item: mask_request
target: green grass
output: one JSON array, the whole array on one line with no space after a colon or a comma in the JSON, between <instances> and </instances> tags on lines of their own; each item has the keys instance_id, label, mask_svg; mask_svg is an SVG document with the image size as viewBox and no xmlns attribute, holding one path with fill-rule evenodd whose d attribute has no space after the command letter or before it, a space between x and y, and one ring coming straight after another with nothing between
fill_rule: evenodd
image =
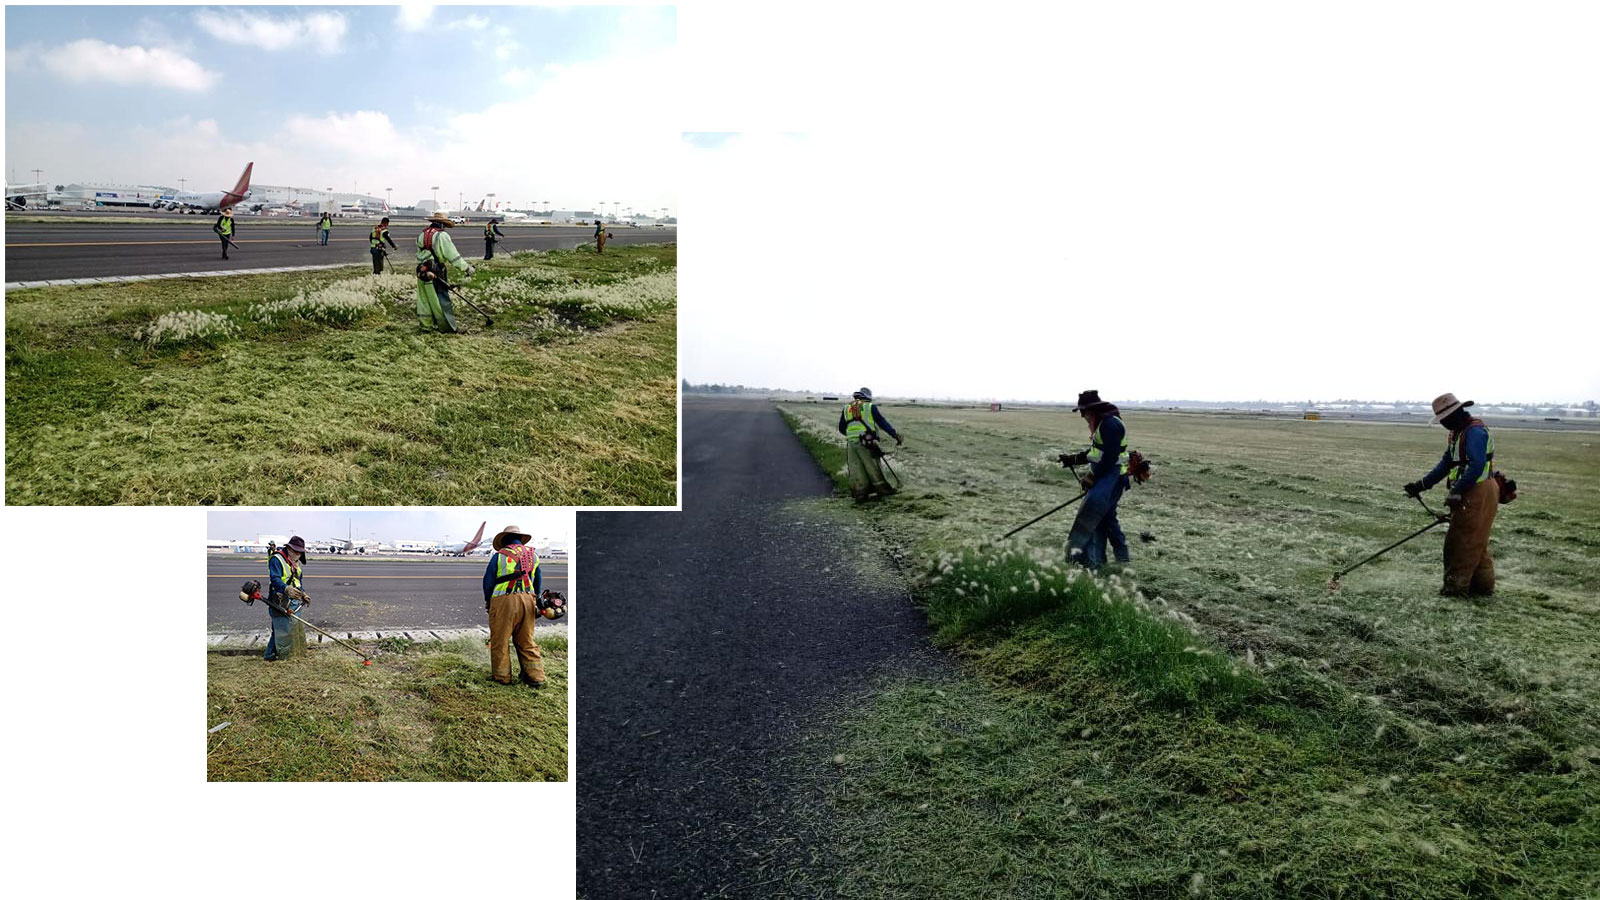
<instances>
[{"instance_id":1,"label":"green grass","mask_svg":"<svg viewBox=\"0 0 1600 900\"><path fill-rule=\"evenodd\" d=\"M1440 539L1419 539L1327 591L1330 573L1426 522L1398 489L1437 459L1445 433L1435 428L1128 412L1131 443L1156 465L1156 479L1125 496L1120 515L1133 544L1133 563L1094 580L1061 567L1070 509L998 545L997 536L1069 497L1074 487L1053 456L1086 443L1082 421L1065 413L889 407L907 443L895 458L906 490L889 502L852 510L921 575L913 588L940 640L961 662L951 678L890 681L867 708L847 710L831 741L837 754L821 818L839 866L837 893L854 897L985 896L1586 897L1600 895L1600 721L1600 644L1594 636L1600 516L1600 435L1496 430L1498 462L1521 482L1522 496L1495 523L1500 593L1481 603L1438 598ZM783 410L826 470L837 471L834 407L792 403Z\"/></svg>"},{"instance_id":2,"label":"green grass","mask_svg":"<svg viewBox=\"0 0 1600 900\"><path fill-rule=\"evenodd\" d=\"M489 503L664 505L675 501L676 382L675 245L625 247L601 257L589 250L523 254L482 264L471 283L496 318L492 330L469 308L457 304L463 334L421 333L415 319L412 279L385 278L378 302L347 323L296 316L259 322L250 309L366 278L358 270L18 290L7 294L6 500L13 504L415 505ZM135 337L164 313L190 310L229 316L239 335L152 347ZM650 302L625 303L635 293Z\"/></svg>"},{"instance_id":3,"label":"green grass","mask_svg":"<svg viewBox=\"0 0 1600 900\"><path fill-rule=\"evenodd\" d=\"M487 646L476 640L380 648L370 667L348 651L332 646L310 648L304 657L266 663L256 655L236 656L208 653L207 727L230 721L231 725L207 738L207 774L210 781L372 781L376 780L563 781L567 774L567 654L565 637L538 637L548 681L545 689L500 685L490 680Z\"/></svg>"}]
</instances>

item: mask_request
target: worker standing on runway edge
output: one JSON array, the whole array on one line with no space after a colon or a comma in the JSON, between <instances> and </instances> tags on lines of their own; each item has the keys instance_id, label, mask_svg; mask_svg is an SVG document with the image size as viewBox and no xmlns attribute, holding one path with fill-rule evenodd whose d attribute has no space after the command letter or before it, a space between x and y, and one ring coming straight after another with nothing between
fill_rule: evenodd
<instances>
[{"instance_id":1,"label":"worker standing on runway edge","mask_svg":"<svg viewBox=\"0 0 1600 900\"><path fill-rule=\"evenodd\" d=\"M231 239L235 232L235 226L231 208L223 208L213 228L214 232L221 238L222 259L229 259L228 250Z\"/></svg>"},{"instance_id":2,"label":"worker standing on runway edge","mask_svg":"<svg viewBox=\"0 0 1600 900\"><path fill-rule=\"evenodd\" d=\"M897 492L885 480L879 462L878 429L887 433L901 446L903 440L882 414L874 402L869 388L863 387L853 393L853 400L840 414L838 431L845 436L845 454L851 494L856 501L866 501L874 492L881 498L885 498Z\"/></svg>"},{"instance_id":3,"label":"worker standing on runway edge","mask_svg":"<svg viewBox=\"0 0 1600 900\"><path fill-rule=\"evenodd\" d=\"M320 245L327 246L332 226L330 213L323 212L318 224L319 240Z\"/></svg>"},{"instance_id":4,"label":"worker standing on runway edge","mask_svg":"<svg viewBox=\"0 0 1600 900\"><path fill-rule=\"evenodd\" d=\"M389 217L384 217L373 228L369 236L370 250L373 260L373 268L374 274L381 274L383 265L383 260L386 255L382 243L387 242L389 248L398 249L389 233Z\"/></svg>"},{"instance_id":5,"label":"worker standing on runway edge","mask_svg":"<svg viewBox=\"0 0 1600 900\"><path fill-rule=\"evenodd\" d=\"M1090 470L1079 478L1086 494L1069 533L1067 550L1069 562L1096 571L1106 563L1107 543L1111 544L1117 563L1129 562L1126 540L1117 519L1117 504L1129 484L1129 453L1125 427L1120 418L1120 411L1114 404L1100 399L1095 389L1080 393L1072 412L1078 412L1089 426L1092 446L1087 450L1058 457L1064 466L1089 465Z\"/></svg>"},{"instance_id":6,"label":"worker standing on runway edge","mask_svg":"<svg viewBox=\"0 0 1600 900\"><path fill-rule=\"evenodd\" d=\"M534 625L540 614L538 607L541 583L537 553L530 543L532 536L509 524L492 541L493 550L483 580L486 609L489 613L490 633L489 643L492 677L499 684L511 685L509 644L514 643L520 663L522 683L538 688L544 687L546 679L540 650L534 640Z\"/></svg>"},{"instance_id":7,"label":"worker standing on runway edge","mask_svg":"<svg viewBox=\"0 0 1600 900\"><path fill-rule=\"evenodd\" d=\"M276 553L269 556L269 575L270 581L268 609L271 623L271 634L264 652L264 660L271 661L301 654L305 644L303 626L299 628L292 617L276 610L276 606L296 613L310 602L301 588L305 545L301 537L294 536ZM297 631L299 636L297 641L294 636Z\"/></svg>"},{"instance_id":8,"label":"worker standing on runway edge","mask_svg":"<svg viewBox=\"0 0 1600 900\"><path fill-rule=\"evenodd\" d=\"M435 329L447 333L457 333L448 287L450 265L462 270L469 279L476 271L464 261L445 230L454 226L444 213L435 212L428 220L428 224L417 239L417 312L420 325L426 329Z\"/></svg>"},{"instance_id":9,"label":"worker standing on runway edge","mask_svg":"<svg viewBox=\"0 0 1600 900\"><path fill-rule=\"evenodd\" d=\"M504 236L498 227L499 219L491 218L484 226L485 252L484 260L489 260L493 258L495 243Z\"/></svg>"},{"instance_id":10,"label":"worker standing on runway edge","mask_svg":"<svg viewBox=\"0 0 1600 900\"><path fill-rule=\"evenodd\" d=\"M598 253L603 253L604 246L607 238L609 237L601 220L596 218L595 222L596 230L594 236L596 243Z\"/></svg>"}]
</instances>

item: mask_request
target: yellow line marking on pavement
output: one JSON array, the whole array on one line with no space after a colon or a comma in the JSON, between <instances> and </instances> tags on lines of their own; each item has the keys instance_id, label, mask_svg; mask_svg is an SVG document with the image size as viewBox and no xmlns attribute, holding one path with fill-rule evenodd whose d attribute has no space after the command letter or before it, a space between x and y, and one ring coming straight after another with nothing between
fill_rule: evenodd
<instances>
[{"instance_id":1,"label":"yellow line marking on pavement","mask_svg":"<svg viewBox=\"0 0 1600 900\"><path fill-rule=\"evenodd\" d=\"M479 578L480 574L441 576L412 575L369 575L347 574L334 575L314 574L303 574L302 578L353 578L376 579L392 579L396 578L417 579ZM208 574L208 578L237 578L240 574Z\"/></svg>"},{"instance_id":2,"label":"yellow line marking on pavement","mask_svg":"<svg viewBox=\"0 0 1600 900\"><path fill-rule=\"evenodd\" d=\"M194 240L132 241L80 242L58 242L46 243L26 242L5 244L6 248L19 247L72 247L150 245L199 244L209 244L209 239ZM245 239L234 243L303 243L310 239ZM369 238L338 238L329 242L358 242Z\"/></svg>"}]
</instances>

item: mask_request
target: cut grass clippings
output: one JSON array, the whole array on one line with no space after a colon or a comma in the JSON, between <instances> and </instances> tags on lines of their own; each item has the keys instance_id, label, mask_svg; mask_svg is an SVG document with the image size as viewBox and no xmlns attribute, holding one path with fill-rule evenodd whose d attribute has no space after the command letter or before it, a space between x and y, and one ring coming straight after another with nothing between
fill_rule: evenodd
<instances>
[{"instance_id":1,"label":"cut grass clippings","mask_svg":"<svg viewBox=\"0 0 1600 900\"><path fill-rule=\"evenodd\" d=\"M1127 412L1134 445L1157 459L1157 481L1128 494L1121 507L1125 531L1152 530L1156 543L1135 543L1133 566L1095 578L1063 567L1061 544L1072 510L995 547L993 537L1063 500L1071 487L1048 461L1084 442L1066 414L891 408L908 444L896 458L908 490L888 502L855 508L888 544L926 572L913 587L937 636L964 663L954 678L891 680L869 706L844 712L817 829L828 836L839 897L1588 897L1600 890L1600 749L1594 737L1596 656L1593 632L1565 625L1572 613L1595 612L1589 572L1576 562L1596 534L1588 491L1600 475L1588 436L1498 431L1501 455L1540 486L1541 502L1504 509L1495 534L1503 589L1486 608L1437 598L1437 548L1405 554L1329 596L1326 553L1349 558L1407 521L1371 485L1376 478L1405 483L1402 452L1424 470L1439 452L1432 430L1365 425L1333 432L1313 426ZM783 413L826 472L839 471L832 408L792 404Z\"/></svg>"},{"instance_id":2,"label":"cut grass clippings","mask_svg":"<svg viewBox=\"0 0 1600 900\"><path fill-rule=\"evenodd\" d=\"M601 257L593 249L521 254L481 264L471 284L493 308L494 329L463 303L456 306L463 335L421 332L415 319L414 279L353 270L33 289L7 293L6 501L13 504L448 505L479 503L666 505L676 501L676 388L675 245L622 247ZM171 330L155 328L165 315Z\"/></svg>"},{"instance_id":3,"label":"cut grass clippings","mask_svg":"<svg viewBox=\"0 0 1600 900\"><path fill-rule=\"evenodd\" d=\"M348 651L332 646L310 648L305 656L268 663L259 657L208 653L207 728L229 721L229 726L207 736L207 774L210 781L432 781L563 781L567 775L567 653L565 636L538 637L548 681L543 689L492 682L486 645L475 639L407 646L391 643L368 666Z\"/></svg>"}]
</instances>

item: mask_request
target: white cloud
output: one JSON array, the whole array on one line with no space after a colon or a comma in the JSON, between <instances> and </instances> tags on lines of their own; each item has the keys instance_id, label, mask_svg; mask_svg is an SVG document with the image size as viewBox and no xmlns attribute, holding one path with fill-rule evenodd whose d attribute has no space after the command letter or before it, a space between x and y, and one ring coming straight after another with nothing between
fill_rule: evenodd
<instances>
[{"instance_id":1,"label":"white cloud","mask_svg":"<svg viewBox=\"0 0 1600 900\"><path fill-rule=\"evenodd\" d=\"M509 41L493 49L493 53L494 59L502 61L507 60L515 53L521 49L521 45L514 41Z\"/></svg>"},{"instance_id":2,"label":"white cloud","mask_svg":"<svg viewBox=\"0 0 1600 900\"><path fill-rule=\"evenodd\" d=\"M261 184L349 190L356 181L361 190L381 197L390 185L397 205L429 197L431 185L440 185L439 198L455 204L458 192L474 203L489 192L521 209L545 199L560 208L589 208L602 199L640 208L675 207L680 128L668 104L642 104L639 110L620 117L613 106L593 103L594 86L607 77L617 83L648 83L670 96L677 72L669 52L658 56L527 71L518 87L499 86L497 101L477 108L450 101L428 117L428 127L406 126L415 102L400 99L385 112L369 109L304 115L236 131L197 114L118 131L114 148L100 129L61 122L7 122L6 155L53 167L62 180L102 179L127 183L175 184L181 176L192 189L221 190L232 185L246 162L255 161L254 180Z\"/></svg>"},{"instance_id":3,"label":"white cloud","mask_svg":"<svg viewBox=\"0 0 1600 900\"><path fill-rule=\"evenodd\" d=\"M453 30L485 30L491 22L488 18L474 14L470 14L465 18L452 21L446 27Z\"/></svg>"},{"instance_id":4,"label":"white cloud","mask_svg":"<svg viewBox=\"0 0 1600 900\"><path fill-rule=\"evenodd\" d=\"M198 63L171 49L113 45L94 39L83 39L55 48L30 47L7 52L7 70L36 65L66 80L78 83L99 82L128 85L141 84L193 92L203 92L210 89L221 77L219 73L207 70Z\"/></svg>"},{"instance_id":5,"label":"white cloud","mask_svg":"<svg viewBox=\"0 0 1600 900\"><path fill-rule=\"evenodd\" d=\"M268 15L236 10L225 13L202 9L194 15L195 23L209 35L225 42L255 46L271 51L286 49L307 43L324 52L337 52L348 28L343 14L336 12L321 12L309 14L302 18L274 18Z\"/></svg>"},{"instance_id":6,"label":"white cloud","mask_svg":"<svg viewBox=\"0 0 1600 900\"><path fill-rule=\"evenodd\" d=\"M537 74L532 69L513 67L501 73L501 81L508 86L517 87L525 86L531 83Z\"/></svg>"},{"instance_id":7,"label":"white cloud","mask_svg":"<svg viewBox=\"0 0 1600 900\"><path fill-rule=\"evenodd\" d=\"M434 4L407 3L400 5L397 16L397 23L403 30L412 32L421 31L429 25L434 11Z\"/></svg>"},{"instance_id":8,"label":"white cloud","mask_svg":"<svg viewBox=\"0 0 1600 900\"><path fill-rule=\"evenodd\" d=\"M294 116L285 125L285 139L292 144L313 148L318 154L329 153L380 159L412 152L410 148L405 147L401 136L387 115L376 111L357 111L349 114L332 113L320 117Z\"/></svg>"}]
</instances>

